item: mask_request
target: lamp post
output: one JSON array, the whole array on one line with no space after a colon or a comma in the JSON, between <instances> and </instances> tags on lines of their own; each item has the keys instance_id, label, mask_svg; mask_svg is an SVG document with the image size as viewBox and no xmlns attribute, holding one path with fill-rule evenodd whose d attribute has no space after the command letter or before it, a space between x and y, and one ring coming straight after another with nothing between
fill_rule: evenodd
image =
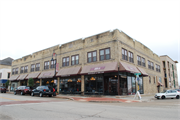
<instances>
[{"instance_id":1,"label":"lamp post","mask_svg":"<svg viewBox=\"0 0 180 120\"><path fill-rule=\"evenodd\" d=\"M53 56L57 57L56 56L56 54L53 49L52 59L50 60L53 61L55 61L55 73L54 76L56 75L56 63L57 59L56 62L54 58L53 60Z\"/></svg>"}]
</instances>

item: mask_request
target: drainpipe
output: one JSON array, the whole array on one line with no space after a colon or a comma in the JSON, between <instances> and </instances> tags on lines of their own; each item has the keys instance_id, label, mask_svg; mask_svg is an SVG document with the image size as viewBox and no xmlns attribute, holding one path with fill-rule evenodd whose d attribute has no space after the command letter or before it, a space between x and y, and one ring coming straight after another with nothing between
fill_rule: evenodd
<instances>
[{"instance_id":1,"label":"drainpipe","mask_svg":"<svg viewBox=\"0 0 180 120\"><path fill-rule=\"evenodd\" d=\"M119 65L118 67L118 95L120 95L120 86L119 73Z\"/></svg>"}]
</instances>

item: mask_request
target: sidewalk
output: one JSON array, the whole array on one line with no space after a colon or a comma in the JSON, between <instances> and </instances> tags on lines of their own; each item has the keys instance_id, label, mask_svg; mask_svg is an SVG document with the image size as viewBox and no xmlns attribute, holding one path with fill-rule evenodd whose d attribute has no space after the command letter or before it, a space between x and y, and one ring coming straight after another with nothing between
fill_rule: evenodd
<instances>
[{"instance_id":1,"label":"sidewalk","mask_svg":"<svg viewBox=\"0 0 180 120\"><path fill-rule=\"evenodd\" d=\"M76 101L91 102L102 102L106 103L121 102L129 103L134 102L146 102L151 101L155 98L154 97L151 93L151 95L141 95L141 97L142 97L140 101L137 96L134 100L135 95L118 96L96 96L98 97L93 96L89 96L73 95L58 95L54 97L62 99L68 99Z\"/></svg>"}]
</instances>

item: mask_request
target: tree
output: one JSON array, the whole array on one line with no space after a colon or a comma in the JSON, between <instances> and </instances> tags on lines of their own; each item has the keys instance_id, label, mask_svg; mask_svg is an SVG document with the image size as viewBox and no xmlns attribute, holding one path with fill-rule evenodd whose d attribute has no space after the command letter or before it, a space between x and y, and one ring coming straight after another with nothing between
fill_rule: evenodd
<instances>
[{"instance_id":1,"label":"tree","mask_svg":"<svg viewBox=\"0 0 180 120\"><path fill-rule=\"evenodd\" d=\"M28 85L32 87L34 86L34 79L33 78L29 78L28 81Z\"/></svg>"},{"instance_id":2,"label":"tree","mask_svg":"<svg viewBox=\"0 0 180 120\"><path fill-rule=\"evenodd\" d=\"M8 88L9 84L9 80L7 80L5 84L6 88Z\"/></svg>"}]
</instances>

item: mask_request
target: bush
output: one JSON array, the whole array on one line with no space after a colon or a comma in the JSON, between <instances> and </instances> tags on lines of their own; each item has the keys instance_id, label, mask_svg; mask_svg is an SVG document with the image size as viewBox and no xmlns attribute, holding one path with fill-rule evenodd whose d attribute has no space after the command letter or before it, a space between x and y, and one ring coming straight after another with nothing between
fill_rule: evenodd
<instances>
[{"instance_id":1,"label":"bush","mask_svg":"<svg viewBox=\"0 0 180 120\"><path fill-rule=\"evenodd\" d=\"M32 87L34 86L34 79L33 78L29 78L28 81L28 85Z\"/></svg>"},{"instance_id":2,"label":"bush","mask_svg":"<svg viewBox=\"0 0 180 120\"><path fill-rule=\"evenodd\" d=\"M7 80L5 84L6 88L8 88L9 84L9 80Z\"/></svg>"}]
</instances>

